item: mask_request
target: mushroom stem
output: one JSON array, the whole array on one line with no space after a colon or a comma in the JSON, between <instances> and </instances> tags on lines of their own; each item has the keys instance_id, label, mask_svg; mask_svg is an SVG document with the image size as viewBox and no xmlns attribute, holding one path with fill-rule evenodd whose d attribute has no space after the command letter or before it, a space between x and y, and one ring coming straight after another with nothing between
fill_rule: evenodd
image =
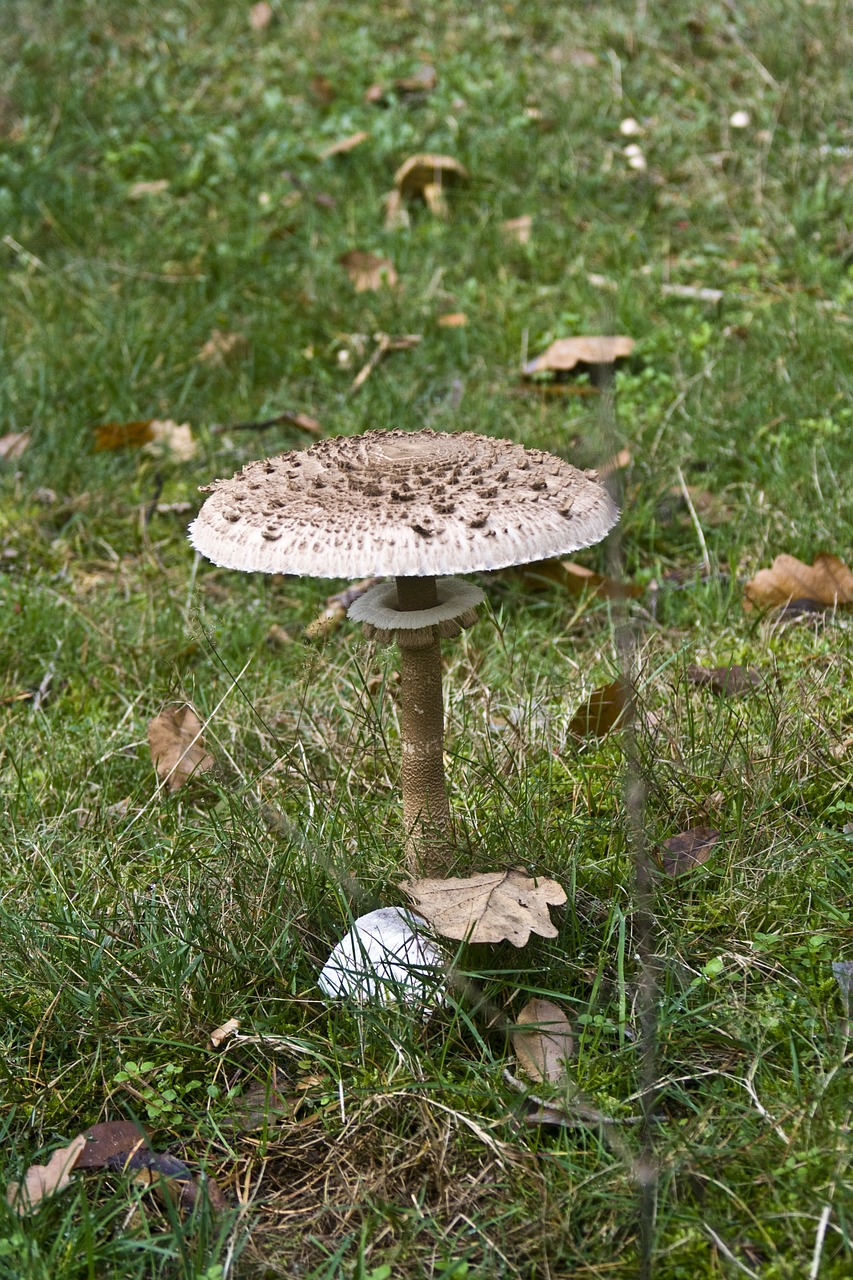
<instances>
[{"instance_id":1,"label":"mushroom stem","mask_svg":"<svg viewBox=\"0 0 853 1280\"><path fill-rule=\"evenodd\" d=\"M440 642L437 638L423 647L410 647L401 642L404 633L397 632L400 651L403 815L406 833L406 850L408 866L415 874L446 870L451 846L451 822L443 763L443 743L444 731ZM422 577L397 577L398 609L406 611L434 608L438 601L435 576Z\"/></svg>"}]
</instances>

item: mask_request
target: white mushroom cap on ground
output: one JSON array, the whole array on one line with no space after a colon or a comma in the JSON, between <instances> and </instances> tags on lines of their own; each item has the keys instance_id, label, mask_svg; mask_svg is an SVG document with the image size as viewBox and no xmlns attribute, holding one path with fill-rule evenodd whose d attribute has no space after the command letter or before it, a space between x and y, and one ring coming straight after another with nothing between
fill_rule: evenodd
<instances>
[{"instance_id":1,"label":"white mushroom cap on ground","mask_svg":"<svg viewBox=\"0 0 853 1280\"><path fill-rule=\"evenodd\" d=\"M418 577L490 570L568 554L601 540L619 517L615 504L599 481L551 454L474 433L407 432L398 430L327 439L304 450L250 463L231 479L217 481L189 532L193 546L216 564L232 569L331 578L379 576Z\"/></svg>"}]
</instances>

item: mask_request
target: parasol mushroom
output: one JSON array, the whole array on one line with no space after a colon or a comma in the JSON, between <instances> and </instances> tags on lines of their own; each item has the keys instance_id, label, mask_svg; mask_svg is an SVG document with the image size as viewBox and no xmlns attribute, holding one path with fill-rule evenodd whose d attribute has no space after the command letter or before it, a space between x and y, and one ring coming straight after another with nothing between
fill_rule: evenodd
<instances>
[{"instance_id":1,"label":"parasol mushroom","mask_svg":"<svg viewBox=\"0 0 853 1280\"><path fill-rule=\"evenodd\" d=\"M550 454L479 434L393 431L327 439L304 450L250 463L231 479L217 480L189 532L192 546L219 566L240 570L327 577L390 576L351 605L349 616L362 623L368 637L397 644L400 650L403 811L408 862L412 871L445 871L451 852L451 823L443 764L443 713L440 641L473 624L483 591L450 575L496 569L567 554L600 541L619 517L614 503L598 480Z\"/></svg>"}]
</instances>

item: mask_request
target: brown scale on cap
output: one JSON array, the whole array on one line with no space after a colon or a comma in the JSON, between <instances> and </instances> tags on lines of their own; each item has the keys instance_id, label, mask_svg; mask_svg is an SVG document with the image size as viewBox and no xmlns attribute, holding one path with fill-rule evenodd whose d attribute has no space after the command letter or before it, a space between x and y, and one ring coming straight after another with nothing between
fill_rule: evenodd
<instances>
[{"instance_id":1,"label":"brown scale on cap","mask_svg":"<svg viewBox=\"0 0 853 1280\"><path fill-rule=\"evenodd\" d=\"M248 464L233 479L216 481L190 533L193 544L217 564L236 569L327 577L386 575L416 576L489 570L568 553L600 540L615 521L617 510L600 483L551 454L477 434L391 431L324 440L306 450Z\"/></svg>"}]
</instances>

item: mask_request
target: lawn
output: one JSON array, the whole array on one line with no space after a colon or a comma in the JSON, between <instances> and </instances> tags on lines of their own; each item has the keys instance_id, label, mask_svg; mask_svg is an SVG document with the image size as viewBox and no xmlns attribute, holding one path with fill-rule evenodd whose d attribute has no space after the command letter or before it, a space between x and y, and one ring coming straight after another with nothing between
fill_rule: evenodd
<instances>
[{"instance_id":1,"label":"lawn","mask_svg":"<svg viewBox=\"0 0 853 1280\"><path fill-rule=\"evenodd\" d=\"M853 932L853 616L848 610L746 608L744 586L778 555L853 557L851 348L853 151L850 8L833 0L583 5L275 0L266 9L233 0L5 0L0 9L0 776L0 1064L4 1186L97 1121L134 1120L197 1180L191 1210L121 1168L81 1172L32 1214L0 1205L0 1278L14 1280L509 1277L848 1279L853 1273L849 1009ZM628 600L508 572L476 576L487 597L476 626L445 645L446 761L458 841L455 874L523 867L566 888L554 939L456 947L454 992L435 1012L324 1001L316 980L330 950L360 913L404 901L396 650L366 641L352 621L310 627L343 582L233 573L195 556L185 534L210 480L322 436L404 427L498 435L610 473L623 513L615 535L575 560L638 588ZM568 1083L524 1084L508 1031L532 995L559 1002L575 1032ZM192 705L216 767L173 791L158 784L146 727L165 707ZM406 225L385 225L396 168L419 151L454 156L470 177L448 191L446 217L412 200ZM522 366L558 338L603 332L636 340L612 376L523 377ZM633 732L573 734L576 711L627 664L636 680ZM707 862L677 877L659 869L665 840L700 825L720 833ZM358 292L340 259L356 250L392 260L397 283ZM690 671L734 664L758 672L744 696L717 695ZM148 439L151 420L190 425L191 448ZM531 1093L557 1106L564 1124L530 1124ZM370 365L379 335L419 337ZM214 1049L210 1031L234 1017L240 1030ZM504 224L529 216L529 237Z\"/></svg>"}]
</instances>

